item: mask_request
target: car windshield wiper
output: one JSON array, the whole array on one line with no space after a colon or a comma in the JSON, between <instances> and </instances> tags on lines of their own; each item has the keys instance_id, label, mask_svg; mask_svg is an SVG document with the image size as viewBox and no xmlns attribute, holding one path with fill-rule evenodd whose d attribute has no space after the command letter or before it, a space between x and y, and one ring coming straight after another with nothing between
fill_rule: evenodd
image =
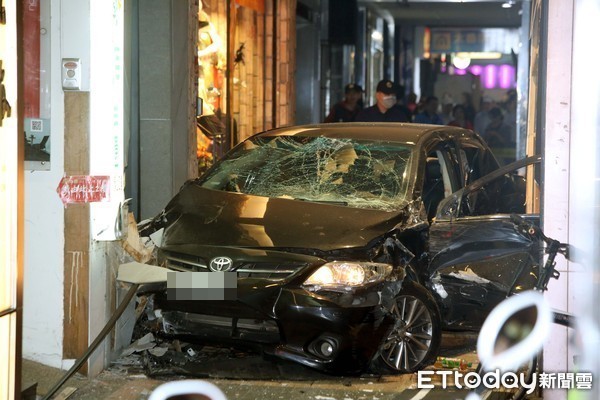
<instances>
[{"instance_id":1,"label":"car windshield wiper","mask_svg":"<svg viewBox=\"0 0 600 400\"><path fill-rule=\"evenodd\" d=\"M303 198L297 198L297 197L293 199L295 200L309 202L339 205L348 206L348 202L339 200L318 200Z\"/></svg>"}]
</instances>

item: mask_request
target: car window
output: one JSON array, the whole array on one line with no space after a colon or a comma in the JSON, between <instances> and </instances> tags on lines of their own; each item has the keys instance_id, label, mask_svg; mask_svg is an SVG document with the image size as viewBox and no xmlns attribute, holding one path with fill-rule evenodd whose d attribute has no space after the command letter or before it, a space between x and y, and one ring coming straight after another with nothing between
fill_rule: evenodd
<instances>
[{"instance_id":1,"label":"car window","mask_svg":"<svg viewBox=\"0 0 600 400\"><path fill-rule=\"evenodd\" d=\"M468 187L463 191L453 194L450 199L440 206L439 215L457 217L477 216L497 214L516 214L537 213L539 210L539 194L538 183L535 177L540 175L534 170L539 168L539 163L525 168L521 165L515 170L507 169L506 173L502 174L480 185L476 184Z\"/></svg>"},{"instance_id":2,"label":"car window","mask_svg":"<svg viewBox=\"0 0 600 400\"><path fill-rule=\"evenodd\" d=\"M455 149L447 142L443 142L427 153L425 160L425 173L423 181L422 197L425 209L428 216L428 220L432 220L436 213L437 208L441 200L449 196L455 191L460 188L460 184L456 174L457 170L457 157L451 152Z\"/></svg>"},{"instance_id":3,"label":"car window","mask_svg":"<svg viewBox=\"0 0 600 400\"><path fill-rule=\"evenodd\" d=\"M541 156L532 156L495 170L464 188L443 199L440 203L436 212L436 219L449 219L461 217L472 217L497 214L538 214L540 198L539 181L541 165Z\"/></svg>"},{"instance_id":4,"label":"car window","mask_svg":"<svg viewBox=\"0 0 600 400\"><path fill-rule=\"evenodd\" d=\"M451 146L447 146L451 162L449 167L453 168L456 179L456 184L460 187L465 187L465 176L466 176L464 172L468 167L460 149L453 145Z\"/></svg>"},{"instance_id":5,"label":"car window","mask_svg":"<svg viewBox=\"0 0 600 400\"><path fill-rule=\"evenodd\" d=\"M500 167L489 149L487 149L480 144L472 140L463 140L459 143L463 169L463 180L465 185L468 185L480 178L490 173Z\"/></svg>"},{"instance_id":6,"label":"car window","mask_svg":"<svg viewBox=\"0 0 600 400\"><path fill-rule=\"evenodd\" d=\"M410 168L412 153L414 146L400 143L325 137L293 136L260 136L247 140L233 150L208 173L201 183L203 187L216 190L229 191L259 196L336 204L359 208L369 208L390 211L399 209L407 203L406 195L411 174Z\"/></svg>"}]
</instances>

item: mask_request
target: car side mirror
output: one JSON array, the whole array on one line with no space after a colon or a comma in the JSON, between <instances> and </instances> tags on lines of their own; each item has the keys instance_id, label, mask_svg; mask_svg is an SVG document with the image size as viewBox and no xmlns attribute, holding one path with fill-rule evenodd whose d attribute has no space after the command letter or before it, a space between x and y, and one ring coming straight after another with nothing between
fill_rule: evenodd
<instances>
[{"instance_id":1,"label":"car side mirror","mask_svg":"<svg viewBox=\"0 0 600 400\"><path fill-rule=\"evenodd\" d=\"M508 298L497 305L487 317L480 331L477 344L477 352L484 370L489 371L498 369L502 372L515 371L539 352L549 335L553 321L553 314L548 304L541 293L534 291L527 291Z\"/></svg>"}]
</instances>

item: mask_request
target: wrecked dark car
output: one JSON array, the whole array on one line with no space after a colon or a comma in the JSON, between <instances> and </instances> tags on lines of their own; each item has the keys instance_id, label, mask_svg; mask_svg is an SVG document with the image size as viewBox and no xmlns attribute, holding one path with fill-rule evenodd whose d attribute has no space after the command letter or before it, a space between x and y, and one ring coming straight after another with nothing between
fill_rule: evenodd
<instances>
[{"instance_id":1,"label":"wrecked dark car","mask_svg":"<svg viewBox=\"0 0 600 400\"><path fill-rule=\"evenodd\" d=\"M510 294L533 287L539 252L536 243L515 230L508 216L514 212L535 220L536 214L526 211L526 179L511 170L540 160L536 157L501 168L490 150L478 135L460 128L412 124L369 124L351 123L282 128L257 134L236 146L199 179L188 182L157 217L140 225L141 234L157 237L159 264L175 271L233 273L237 278L236 295L219 300L174 300L165 284L142 289L153 298L148 303L162 336L259 346L265 353L329 373L350 374L368 370L377 373L397 373L417 371L435 361L443 330L477 330L493 307Z\"/></svg>"}]
</instances>

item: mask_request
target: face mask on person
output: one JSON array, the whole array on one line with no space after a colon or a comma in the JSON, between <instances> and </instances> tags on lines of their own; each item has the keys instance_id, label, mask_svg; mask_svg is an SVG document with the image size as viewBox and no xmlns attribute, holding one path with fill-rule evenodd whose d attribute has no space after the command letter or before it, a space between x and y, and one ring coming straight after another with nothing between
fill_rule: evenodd
<instances>
[{"instance_id":1,"label":"face mask on person","mask_svg":"<svg viewBox=\"0 0 600 400\"><path fill-rule=\"evenodd\" d=\"M387 109L389 109L395 105L397 100L395 95L387 95L382 98L382 102L383 106Z\"/></svg>"}]
</instances>

